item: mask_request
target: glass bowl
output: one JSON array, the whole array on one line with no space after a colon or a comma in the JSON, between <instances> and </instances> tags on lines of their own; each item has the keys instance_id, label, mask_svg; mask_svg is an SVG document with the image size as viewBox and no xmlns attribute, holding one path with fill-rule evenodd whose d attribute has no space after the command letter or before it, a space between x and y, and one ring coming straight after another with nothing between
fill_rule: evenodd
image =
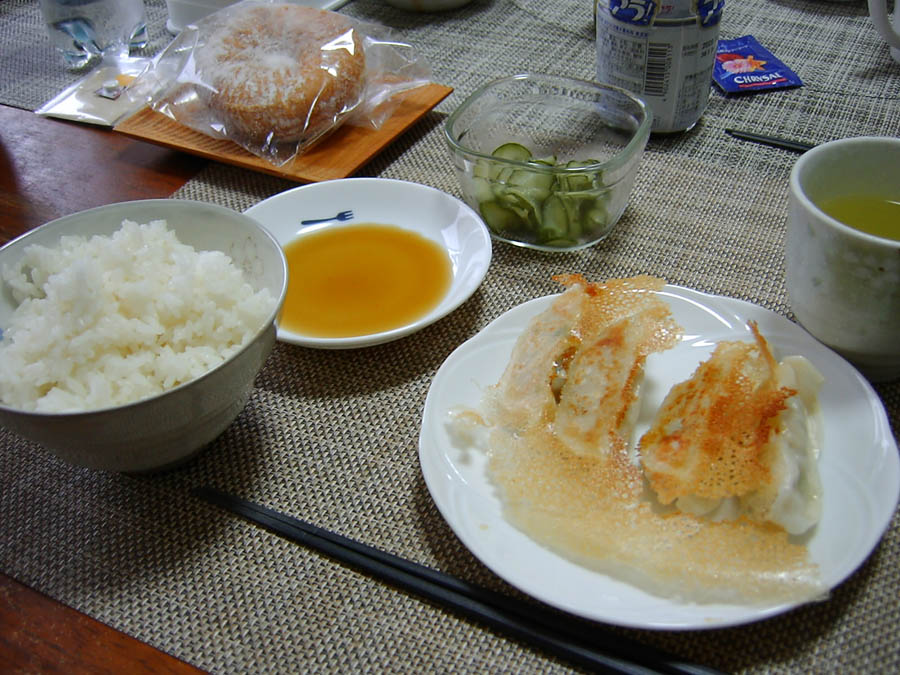
<instances>
[{"instance_id":1,"label":"glass bowl","mask_svg":"<svg viewBox=\"0 0 900 675\"><path fill-rule=\"evenodd\" d=\"M626 90L609 85L558 76L528 73L491 81L475 91L449 116L444 129L464 199L483 217L495 239L521 246L551 251L580 249L596 243L608 236L628 204L638 167L651 130L652 113L642 100Z\"/></svg>"}]
</instances>

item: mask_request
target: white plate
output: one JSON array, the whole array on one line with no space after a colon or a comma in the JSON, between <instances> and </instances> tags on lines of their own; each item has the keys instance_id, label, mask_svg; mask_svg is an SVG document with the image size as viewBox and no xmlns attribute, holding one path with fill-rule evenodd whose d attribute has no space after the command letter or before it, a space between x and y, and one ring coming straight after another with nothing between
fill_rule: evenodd
<instances>
[{"instance_id":1,"label":"white plate","mask_svg":"<svg viewBox=\"0 0 900 675\"><path fill-rule=\"evenodd\" d=\"M463 543L488 567L512 585L550 605L587 618L624 626L657 629L694 629L739 625L788 611L793 605L752 606L719 604L686 604L654 596L637 588L575 564L542 547L504 520L499 500L485 475L486 459L482 453L455 448L446 430L447 412L458 405L473 406L480 402L482 388L496 383L505 368L514 343L531 318L548 307L556 295L530 301L507 312L453 352L437 372L426 400L419 446L420 462L426 483L440 512ZM746 323L753 318L779 355L801 354L809 358L827 379L819 395L826 429L820 465L824 491L824 513L807 546L830 589L849 577L874 549L889 524L900 495L900 460L884 409L870 384L850 365L784 317L746 302L669 286L662 292L686 335L673 350L651 356L646 365L645 396L636 437L646 429L650 418L672 385L689 377L698 364L710 354L714 343L724 339L752 339Z\"/></svg>"},{"instance_id":2,"label":"white plate","mask_svg":"<svg viewBox=\"0 0 900 675\"><path fill-rule=\"evenodd\" d=\"M492 255L491 238L483 220L469 206L452 196L434 188L412 182L375 178L349 178L304 185L273 196L247 209L245 213L260 222L283 246L303 232L319 231L323 228L348 227L361 223L375 223L392 225L417 232L445 248L450 256L453 278L447 295L432 311L415 322L389 331L356 337L326 338L304 336L278 328L278 339L302 346L330 349L358 348L387 342L410 334L440 319L455 309L473 294L486 274ZM318 225L303 225L302 221L332 217L342 211L352 211L353 219L343 222L333 221Z\"/></svg>"}]
</instances>

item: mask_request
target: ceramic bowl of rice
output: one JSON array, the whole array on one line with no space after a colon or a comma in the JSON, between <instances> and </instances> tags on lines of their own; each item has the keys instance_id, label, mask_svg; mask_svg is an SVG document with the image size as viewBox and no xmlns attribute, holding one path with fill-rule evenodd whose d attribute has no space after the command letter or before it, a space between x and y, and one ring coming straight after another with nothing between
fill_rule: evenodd
<instances>
[{"instance_id":1,"label":"ceramic bowl of rice","mask_svg":"<svg viewBox=\"0 0 900 675\"><path fill-rule=\"evenodd\" d=\"M287 287L287 264L278 242L254 219L224 207L186 200L143 200L109 205L65 216L26 233L0 249L0 423L7 430L42 446L70 464L108 471L135 472L161 470L183 462L210 443L234 421L247 402L255 378L275 343L277 318Z\"/></svg>"}]
</instances>

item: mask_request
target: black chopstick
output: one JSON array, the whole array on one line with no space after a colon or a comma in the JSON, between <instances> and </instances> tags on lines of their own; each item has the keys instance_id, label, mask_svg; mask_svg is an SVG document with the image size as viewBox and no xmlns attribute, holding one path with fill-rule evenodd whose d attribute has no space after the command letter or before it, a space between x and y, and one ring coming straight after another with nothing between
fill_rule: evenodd
<instances>
[{"instance_id":1,"label":"black chopstick","mask_svg":"<svg viewBox=\"0 0 900 675\"><path fill-rule=\"evenodd\" d=\"M736 138L758 143L769 146L802 153L812 149L816 145L803 142L786 139L778 137L731 129L725 129L726 133Z\"/></svg>"},{"instance_id":2,"label":"black chopstick","mask_svg":"<svg viewBox=\"0 0 900 675\"><path fill-rule=\"evenodd\" d=\"M540 647L560 657L593 670L633 674L664 673L710 675L719 671L682 661L673 656L623 637L576 625L561 614L554 614L538 606L470 584L462 580L369 546L303 521L209 487L194 489L196 496L250 520L288 539L303 544L373 576L511 634L527 643Z\"/></svg>"}]
</instances>

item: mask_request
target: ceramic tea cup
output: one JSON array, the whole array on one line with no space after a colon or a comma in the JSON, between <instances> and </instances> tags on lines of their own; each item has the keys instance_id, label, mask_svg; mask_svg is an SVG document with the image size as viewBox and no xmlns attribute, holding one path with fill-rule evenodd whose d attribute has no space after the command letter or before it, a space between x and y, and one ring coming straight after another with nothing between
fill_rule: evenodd
<instances>
[{"instance_id":1,"label":"ceramic tea cup","mask_svg":"<svg viewBox=\"0 0 900 675\"><path fill-rule=\"evenodd\" d=\"M878 32L889 45L891 54L895 61L900 62L900 2L895 2L894 7L894 14L892 19L887 6L887 0L868 0L869 13L875 27Z\"/></svg>"},{"instance_id":2,"label":"ceramic tea cup","mask_svg":"<svg viewBox=\"0 0 900 675\"><path fill-rule=\"evenodd\" d=\"M819 145L801 156L790 175L790 207L786 243L786 281L791 307L797 320L815 337L845 357L872 381L885 381L900 378L900 138L882 137L853 137Z\"/></svg>"}]
</instances>

